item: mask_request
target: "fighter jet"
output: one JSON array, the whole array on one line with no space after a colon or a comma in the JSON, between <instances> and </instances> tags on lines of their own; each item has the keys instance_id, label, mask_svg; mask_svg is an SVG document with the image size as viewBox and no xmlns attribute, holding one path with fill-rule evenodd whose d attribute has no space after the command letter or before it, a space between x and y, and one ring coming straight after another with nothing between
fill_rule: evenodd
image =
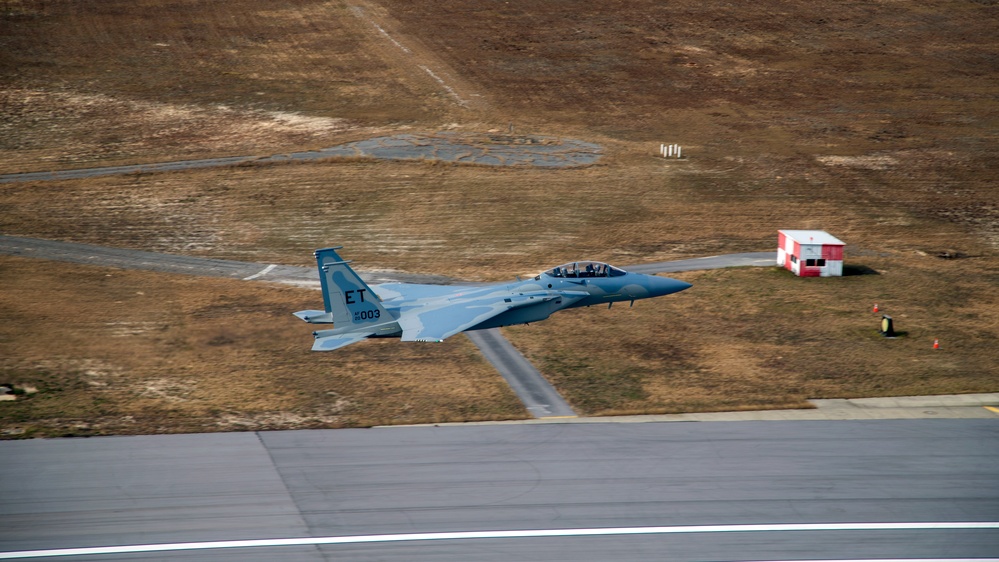
<instances>
[{"instance_id":1,"label":"fighter jet","mask_svg":"<svg viewBox=\"0 0 999 562\"><path fill-rule=\"evenodd\" d=\"M369 287L337 253L341 246L315 251L324 303L324 310L304 310L293 314L311 324L333 324L333 329L314 331L313 351L331 351L367 338L396 337L404 341L440 342L460 332L542 321L558 310L625 301L630 301L672 294L691 287L689 283L669 278L627 272L602 262L590 261L570 262L547 270L530 279L498 284L468 285L437 285L394 283L377 284Z\"/></svg>"}]
</instances>

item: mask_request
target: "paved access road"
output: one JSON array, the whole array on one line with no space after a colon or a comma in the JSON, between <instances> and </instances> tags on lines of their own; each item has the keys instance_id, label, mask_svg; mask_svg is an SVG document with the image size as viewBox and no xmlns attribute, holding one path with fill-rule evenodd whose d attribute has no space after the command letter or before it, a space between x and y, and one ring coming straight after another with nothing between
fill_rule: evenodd
<instances>
[{"instance_id":1,"label":"paved access road","mask_svg":"<svg viewBox=\"0 0 999 562\"><path fill-rule=\"evenodd\" d=\"M318 273L316 267L302 267L207 258L110 247L97 245L0 235L0 254L109 267L144 270L191 275L275 282L319 288ZM399 282L441 284L454 283L451 279L441 276L395 273L391 275L360 273L368 283Z\"/></svg>"},{"instance_id":2,"label":"paved access road","mask_svg":"<svg viewBox=\"0 0 999 562\"><path fill-rule=\"evenodd\" d=\"M628 271L638 273L651 274L726 268L731 267L769 267L776 266L777 252L761 252L739 253L680 260L633 265L623 267Z\"/></svg>"},{"instance_id":3,"label":"paved access road","mask_svg":"<svg viewBox=\"0 0 999 562\"><path fill-rule=\"evenodd\" d=\"M466 336L477 346L485 359L490 362L504 378L532 416L541 419L576 416L575 412L547 380L502 334L499 329L492 329L466 332Z\"/></svg>"},{"instance_id":4,"label":"paved access road","mask_svg":"<svg viewBox=\"0 0 999 562\"><path fill-rule=\"evenodd\" d=\"M469 561L745 560L982 558L999 553L999 420L964 420L799 421L614 424L610 423L419 427L11 441L0 442L0 560L14 551L98 547L98 553L72 560L281 560L285 562L332 560ZM302 538L299 545L208 549L176 543L267 539L266 546L288 538ZM175 552L110 553L108 546L174 544Z\"/></svg>"}]
</instances>

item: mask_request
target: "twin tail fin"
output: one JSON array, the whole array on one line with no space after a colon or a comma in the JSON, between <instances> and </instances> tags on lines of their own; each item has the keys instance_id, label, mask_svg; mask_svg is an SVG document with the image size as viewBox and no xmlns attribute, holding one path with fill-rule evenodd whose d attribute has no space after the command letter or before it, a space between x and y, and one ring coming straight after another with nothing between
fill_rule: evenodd
<instances>
[{"instance_id":1,"label":"twin tail fin","mask_svg":"<svg viewBox=\"0 0 999 562\"><path fill-rule=\"evenodd\" d=\"M296 312L295 315L309 323L334 323L337 332L348 330L354 331L394 321L394 319L383 306L379 298L349 265L349 261L341 258L335 251L343 247L332 247L315 251L324 304L324 311L310 310Z\"/></svg>"}]
</instances>

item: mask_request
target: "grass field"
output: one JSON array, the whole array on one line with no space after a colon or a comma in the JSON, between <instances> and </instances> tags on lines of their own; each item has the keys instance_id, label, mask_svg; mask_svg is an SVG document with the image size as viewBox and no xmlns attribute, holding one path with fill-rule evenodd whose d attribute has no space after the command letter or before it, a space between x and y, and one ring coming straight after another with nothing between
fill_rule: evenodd
<instances>
[{"instance_id":1,"label":"grass field","mask_svg":"<svg viewBox=\"0 0 999 562\"><path fill-rule=\"evenodd\" d=\"M393 1L148 0L140 2L0 0L0 173L310 150L388 133L444 131L555 135L600 143L606 154L594 167L566 170L510 169L413 162L335 161L0 185L0 233L241 260L309 265L313 249L337 243L358 267L437 274L478 281L507 279L580 257L627 264L732 252L773 250L778 228L824 228L847 243L847 278L802 280L769 268L686 273L692 290L635 306L565 312L539 324L505 330L581 414L668 412L803 406L808 398L999 391L999 198L995 186L999 122L999 5L967 1L811 4L764 1L746 7L717 2L536 2L416 4ZM332 354L309 354L310 330L289 312L319 306L315 291L3 258L0 262L0 382L39 391L0 405L0 426L7 436L319 427L526 417L525 411L464 335L435 347L372 340ZM903 337L887 341L876 334L875 302L894 317ZM686 159L667 161L655 156L661 142L682 144Z\"/></svg>"}]
</instances>

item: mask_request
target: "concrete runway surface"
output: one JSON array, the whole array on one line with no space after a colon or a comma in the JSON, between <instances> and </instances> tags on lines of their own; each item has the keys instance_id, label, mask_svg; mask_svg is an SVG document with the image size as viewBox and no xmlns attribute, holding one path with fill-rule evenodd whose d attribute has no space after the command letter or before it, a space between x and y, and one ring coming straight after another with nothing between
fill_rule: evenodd
<instances>
[{"instance_id":1,"label":"concrete runway surface","mask_svg":"<svg viewBox=\"0 0 999 562\"><path fill-rule=\"evenodd\" d=\"M484 561L772 560L951 559L997 557L999 549L999 425L995 419L790 421L616 424L610 423L421 427L0 441L0 560L28 554L38 559L75 554L71 560L280 560L284 562L333 560ZM60 551L88 547L92 551Z\"/></svg>"}]
</instances>

